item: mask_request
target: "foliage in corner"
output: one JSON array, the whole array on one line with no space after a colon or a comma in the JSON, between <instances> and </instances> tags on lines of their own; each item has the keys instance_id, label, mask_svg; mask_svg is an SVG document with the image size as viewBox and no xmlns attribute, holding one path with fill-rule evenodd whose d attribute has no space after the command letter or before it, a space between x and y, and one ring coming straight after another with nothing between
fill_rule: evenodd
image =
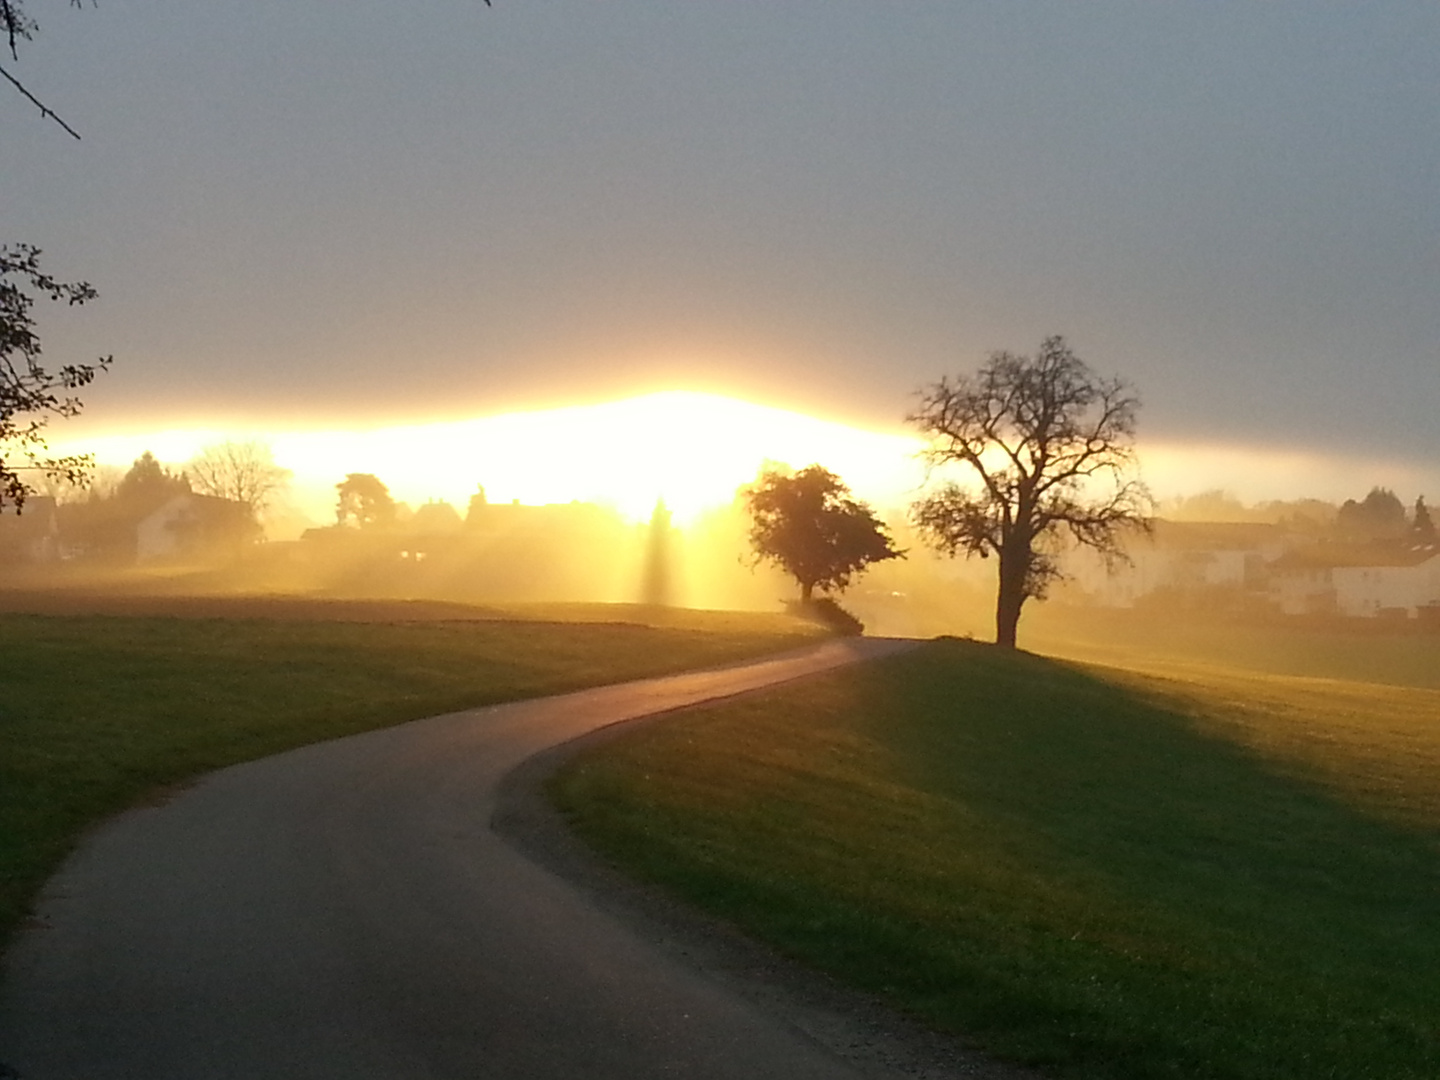
<instances>
[{"instance_id":1,"label":"foliage in corner","mask_svg":"<svg viewBox=\"0 0 1440 1080\"><path fill-rule=\"evenodd\" d=\"M48 458L44 430L50 416L73 417L81 411L82 403L73 392L86 385L112 362L108 355L92 364L69 364L51 372L41 364L41 345L32 313L36 297L81 306L98 296L89 282L61 282L41 270L39 249L27 244L0 245L0 510L9 502L19 510L33 489L20 474L27 471L81 483L92 460L86 455Z\"/></svg>"}]
</instances>

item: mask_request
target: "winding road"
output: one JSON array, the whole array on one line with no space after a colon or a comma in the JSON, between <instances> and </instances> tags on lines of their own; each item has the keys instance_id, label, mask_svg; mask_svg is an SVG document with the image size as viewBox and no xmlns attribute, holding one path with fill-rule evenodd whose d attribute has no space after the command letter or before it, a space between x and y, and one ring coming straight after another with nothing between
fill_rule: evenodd
<instances>
[{"instance_id":1,"label":"winding road","mask_svg":"<svg viewBox=\"0 0 1440 1080\"><path fill-rule=\"evenodd\" d=\"M0 990L0 1060L26 1080L196 1080L284 1078L351 1080L711 1078L838 1078L886 1075L842 1057L664 950L518 851L491 827L501 780L527 758L606 725L754 690L902 648L908 643L851 638L737 666L450 714L301 749L211 774L162 805L131 810L95 832L46 888L35 920L10 949Z\"/></svg>"}]
</instances>

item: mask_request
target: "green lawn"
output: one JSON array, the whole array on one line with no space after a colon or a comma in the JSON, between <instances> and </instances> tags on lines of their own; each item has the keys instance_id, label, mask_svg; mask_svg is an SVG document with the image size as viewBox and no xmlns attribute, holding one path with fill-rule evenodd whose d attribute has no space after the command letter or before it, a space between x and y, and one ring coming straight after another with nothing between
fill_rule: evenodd
<instances>
[{"instance_id":1,"label":"green lawn","mask_svg":"<svg viewBox=\"0 0 1440 1080\"><path fill-rule=\"evenodd\" d=\"M552 794L585 837L617 862L803 959L1001 1055L1065 1077L1431 1078L1440 1072L1440 690L1274 675L1210 665L1162 675L1057 661L947 640L908 655L643 727L572 763L552 782Z\"/></svg>"},{"instance_id":2,"label":"green lawn","mask_svg":"<svg viewBox=\"0 0 1440 1080\"><path fill-rule=\"evenodd\" d=\"M308 743L442 712L721 663L803 643L814 631L782 616L664 615L669 627L604 622L463 621L466 610L270 603L283 619L254 618L268 601L249 600L219 610L245 610L251 618L0 615L0 648L5 674L0 707L0 944L13 932L32 896L86 827L156 790L216 768ZM451 615L450 622L344 622L346 614L373 617ZM602 618L605 608L540 608L541 617ZM609 608L610 616L636 620L665 613Z\"/></svg>"}]
</instances>

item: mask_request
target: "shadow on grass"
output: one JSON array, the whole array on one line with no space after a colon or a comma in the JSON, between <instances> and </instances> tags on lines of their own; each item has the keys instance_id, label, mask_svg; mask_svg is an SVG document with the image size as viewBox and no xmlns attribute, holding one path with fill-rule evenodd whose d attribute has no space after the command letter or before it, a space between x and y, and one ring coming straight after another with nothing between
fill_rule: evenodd
<instances>
[{"instance_id":1,"label":"shadow on grass","mask_svg":"<svg viewBox=\"0 0 1440 1080\"><path fill-rule=\"evenodd\" d=\"M884 672L856 673L855 687L870 736L884 746L894 777L948 806L945 832L982 822L984 835L969 834L991 862L992 899L1008 908L1011 969L1019 976L1032 965L1051 970L1052 1038L1074 1040L1063 1028L1082 1018L1114 1033L1098 1045L1111 1060L1186 1017L1181 1045L1164 1050L1180 1076L1224 1062L1237 1075L1330 1075L1320 1066L1330 1056L1350 1062L1334 1075L1433 1076L1440 1060L1432 1003L1440 999L1440 868L1436 829L1407 829L1348 805L1337 791L1201 729L1189 708L1072 665L965 642L939 642L919 655L897 658ZM1168 1075L1152 1061L1133 1075ZM905 707L895 708L896 681L904 686Z\"/></svg>"},{"instance_id":2,"label":"shadow on grass","mask_svg":"<svg viewBox=\"0 0 1440 1080\"><path fill-rule=\"evenodd\" d=\"M636 731L562 772L552 790L581 833L619 862L790 953L992 1050L1069 1077L1428 1077L1440 1076L1440 901L1436 829L1396 825L1349 805L1334 788L1205 731L1194 711L1203 686L1169 703L1161 683L1122 685L1083 668L967 642L943 641L909 654Z\"/></svg>"}]
</instances>

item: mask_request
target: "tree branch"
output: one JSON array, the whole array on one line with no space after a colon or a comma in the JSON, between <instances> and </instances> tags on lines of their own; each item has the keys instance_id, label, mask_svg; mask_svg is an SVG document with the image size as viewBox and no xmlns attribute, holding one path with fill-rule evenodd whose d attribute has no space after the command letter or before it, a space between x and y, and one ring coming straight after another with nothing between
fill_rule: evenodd
<instances>
[{"instance_id":1,"label":"tree branch","mask_svg":"<svg viewBox=\"0 0 1440 1080\"><path fill-rule=\"evenodd\" d=\"M0 67L0 75L10 82L19 92L39 109L43 117L51 119L77 140L81 139L81 135L72 128L57 114L37 98L20 82L12 75L2 67Z\"/></svg>"}]
</instances>

